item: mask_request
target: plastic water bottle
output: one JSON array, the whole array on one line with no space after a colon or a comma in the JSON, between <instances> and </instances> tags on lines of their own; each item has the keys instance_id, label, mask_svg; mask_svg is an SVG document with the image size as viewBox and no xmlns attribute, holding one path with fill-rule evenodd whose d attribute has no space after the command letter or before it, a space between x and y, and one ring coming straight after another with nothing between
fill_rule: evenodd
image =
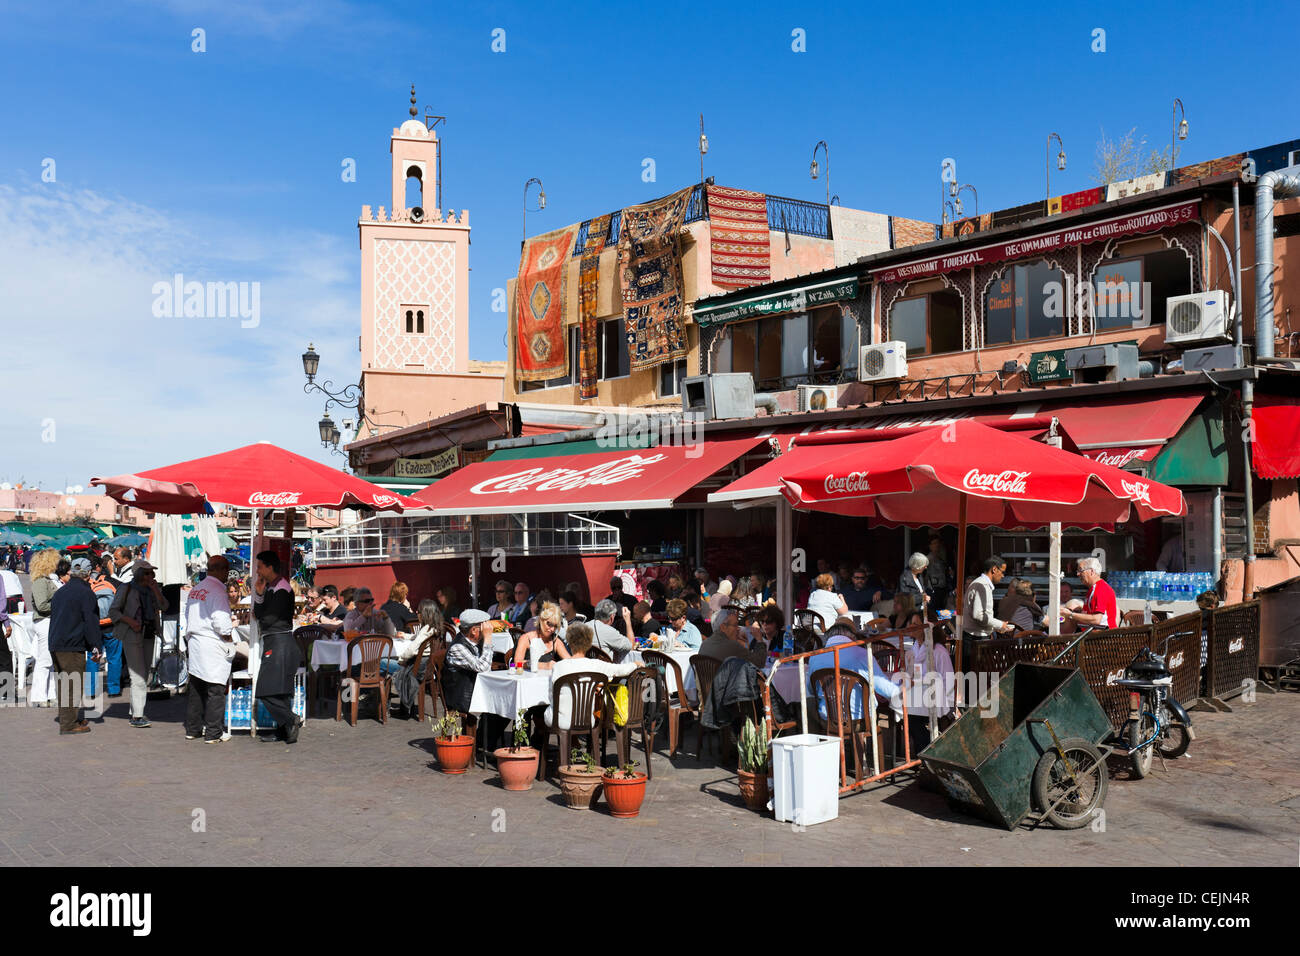
<instances>
[{"instance_id":1,"label":"plastic water bottle","mask_svg":"<svg viewBox=\"0 0 1300 956\"><path fill-rule=\"evenodd\" d=\"M782 642L782 657L790 657L793 653L793 637L791 629L788 626L784 631Z\"/></svg>"}]
</instances>

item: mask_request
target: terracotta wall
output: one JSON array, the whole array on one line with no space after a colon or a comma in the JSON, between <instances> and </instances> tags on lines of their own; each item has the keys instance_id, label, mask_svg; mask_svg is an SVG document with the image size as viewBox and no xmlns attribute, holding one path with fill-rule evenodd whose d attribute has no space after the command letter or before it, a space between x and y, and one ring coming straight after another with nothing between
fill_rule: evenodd
<instances>
[{"instance_id":1,"label":"terracotta wall","mask_svg":"<svg viewBox=\"0 0 1300 956\"><path fill-rule=\"evenodd\" d=\"M1300 313L1295 306L1300 300L1300 235L1274 238L1274 295L1275 311L1274 320L1278 338L1275 343L1275 354L1279 356L1300 356ZM1255 311L1255 212L1253 203L1244 202L1242 207L1241 238L1243 329L1244 340L1253 344ZM1226 270L1226 261L1217 241L1211 235L1206 244L1207 266L1210 287L1230 291L1232 287L1230 274ZM1222 235L1230 250L1235 245L1231 203L1214 205L1206 210L1207 219ZM1275 220L1283 216L1300 214L1300 197L1276 203Z\"/></svg>"},{"instance_id":2,"label":"terracotta wall","mask_svg":"<svg viewBox=\"0 0 1300 956\"><path fill-rule=\"evenodd\" d=\"M371 419L386 431L419 423L483 403L500 403L503 398L504 381L502 376L469 373L461 374L441 374L371 370L363 372L366 407ZM372 431L363 423L359 438L367 437Z\"/></svg>"}]
</instances>

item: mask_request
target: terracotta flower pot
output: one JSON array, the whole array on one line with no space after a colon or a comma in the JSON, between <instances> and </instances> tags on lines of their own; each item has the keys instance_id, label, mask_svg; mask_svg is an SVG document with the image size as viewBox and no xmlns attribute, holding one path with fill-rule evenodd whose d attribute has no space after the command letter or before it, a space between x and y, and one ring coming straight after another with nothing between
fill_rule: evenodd
<instances>
[{"instance_id":1,"label":"terracotta flower pot","mask_svg":"<svg viewBox=\"0 0 1300 956\"><path fill-rule=\"evenodd\" d=\"M513 751L508 748L501 748L494 751L500 776L504 789L511 791L526 791L531 789L538 769L539 753L536 749L529 747Z\"/></svg>"},{"instance_id":2,"label":"terracotta flower pot","mask_svg":"<svg viewBox=\"0 0 1300 956\"><path fill-rule=\"evenodd\" d=\"M644 798L647 779L646 773L635 772L632 778L625 778L621 772L614 777L606 776L602 778L604 794L612 816L622 818L628 818L637 816Z\"/></svg>"},{"instance_id":3,"label":"terracotta flower pot","mask_svg":"<svg viewBox=\"0 0 1300 956\"><path fill-rule=\"evenodd\" d=\"M743 798L747 807L752 810L765 811L769 797L769 793L767 772L766 768L756 772L738 770L739 786Z\"/></svg>"},{"instance_id":4,"label":"terracotta flower pot","mask_svg":"<svg viewBox=\"0 0 1300 956\"><path fill-rule=\"evenodd\" d=\"M461 735L454 738L435 738L435 751L441 771L448 774L464 774L472 759L475 737L467 735Z\"/></svg>"},{"instance_id":5,"label":"terracotta flower pot","mask_svg":"<svg viewBox=\"0 0 1300 956\"><path fill-rule=\"evenodd\" d=\"M601 791L602 777L600 771L587 772L585 764L559 766L558 770L561 790L567 807L578 809L592 809Z\"/></svg>"}]
</instances>

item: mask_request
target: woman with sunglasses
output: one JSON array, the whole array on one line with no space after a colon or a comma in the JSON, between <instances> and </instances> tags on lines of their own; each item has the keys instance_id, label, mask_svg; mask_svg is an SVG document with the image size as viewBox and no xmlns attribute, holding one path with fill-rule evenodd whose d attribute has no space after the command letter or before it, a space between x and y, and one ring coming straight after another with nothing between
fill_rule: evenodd
<instances>
[{"instance_id":1,"label":"woman with sunglasses","mask_svg":"<svg viewBox=\"0 0 1300 956\"><path fill-rule=\"evenodd\" d=\"M562 621L562 617L559 607L554 604L546 604L537 617L537 630L524 632L517 642L513 658L515 664L522 668L531 656L537 656L537 669L546 670L551 669L555 661L567 659L571 656L559 634Z\"/></svg>"}]
</instances>

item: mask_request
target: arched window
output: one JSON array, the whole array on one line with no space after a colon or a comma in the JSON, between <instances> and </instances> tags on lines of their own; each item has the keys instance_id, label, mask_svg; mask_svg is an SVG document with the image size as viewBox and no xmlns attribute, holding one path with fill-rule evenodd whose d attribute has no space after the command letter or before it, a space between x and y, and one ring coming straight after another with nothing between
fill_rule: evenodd
<instances>
[{"instance_id":1,"label":"arched window","mask_svg":"<svg viewBox=\"0 0 1300 956\"><path fill-rule=\"evenodd\" d=\"M983 345L996 345L1065 335L1069 297L1066 277L1063 271L1044 261L1009 265L993 278L985 292Z\"/></svg>"},{"instance_id":2,"label":"arched window","mask_svg":"<svg viewBox=\"0 0 1300 956\"><path fill-rule=\"evenodd\" d=\"M406 172L406 183L405 188L406 208L424 207L422 173L418 166L410 166Z\"/></svg>"},{"instance_id":3,"label":"arched window","mask_svg":"<svg viewBox=\"0 0 1300 956\"><path fill-rule=\"evenodd\" d=\"M405 331L409 334L414 332L414 325L413 310L407 309L405 312Z\"/></svg>"},{"instance_id":4,"label":"arched window","mask_svg":"<svg viewBox=\"0 0 1300 956\"><path fill-rule=\"evenodd\" d=\"M416 334L423 334L425 330L424 319L424 309L419 309L416 314L416 326L415 330Z\"/></svg>"}]
</instances>

